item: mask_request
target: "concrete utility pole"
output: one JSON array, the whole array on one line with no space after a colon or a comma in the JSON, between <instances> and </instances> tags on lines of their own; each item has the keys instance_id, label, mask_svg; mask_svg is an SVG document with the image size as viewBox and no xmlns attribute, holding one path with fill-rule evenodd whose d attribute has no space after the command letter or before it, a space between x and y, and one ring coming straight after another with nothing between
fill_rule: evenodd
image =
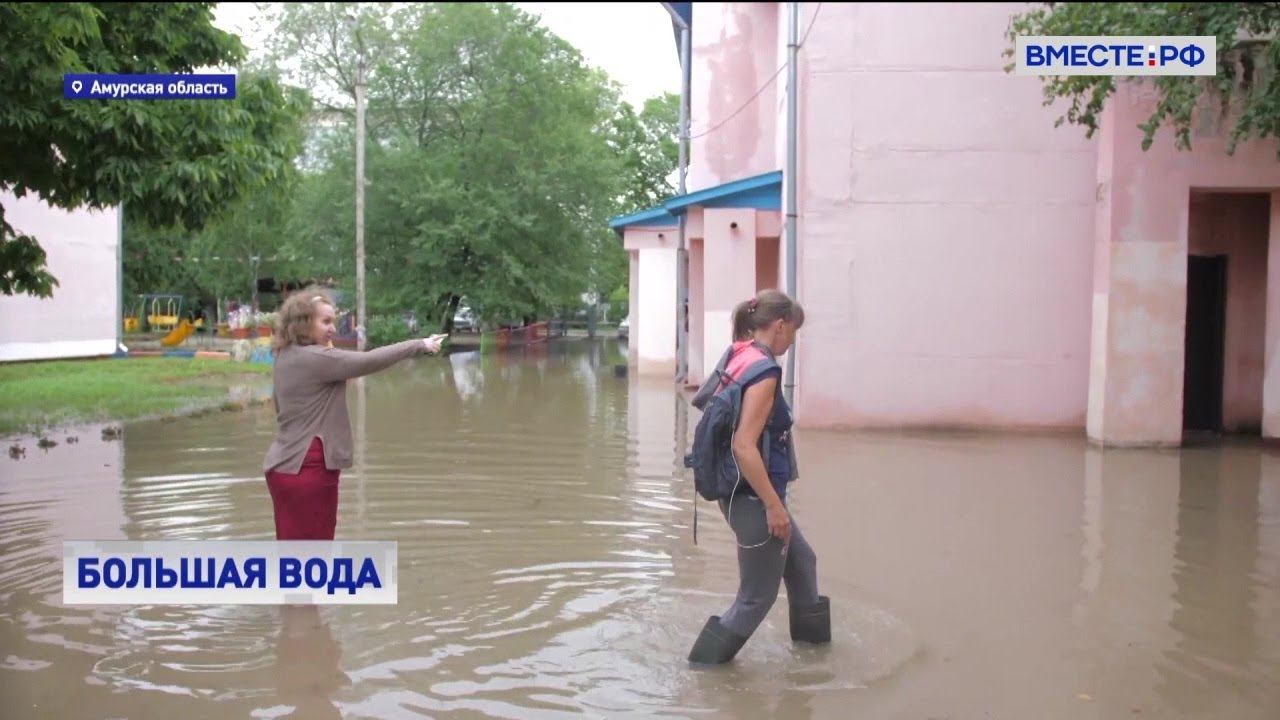
<instances>
[{"instance_id":1,"label":"concrete utility pole","mask_svg":"<svg viewBox=\"0 0 1280 720\"><path fill-rule=\"evenodd\" d=\"M363 47L360 41L357 17L348 13L347 19L354 31L357 49L357 62L355 84L356 140L355 181L356 193L355 200L356 266L357 326L359 330L357 336L357 348L365 351L366 309L364 223L364 196L365 176L364 172L365 150L365 115L364 111L365 75L366 67Z\"/></svg>"},{"instance_id":2,"label":"concrete utility pole","mask_svg":"<svg viewBox=\"0 0 1280 720\"><path fill-rule=\"evenodd\" d=\"M799 3L789 2L787 108L787 135L785 184L786 206L785 228L786 242L786 292L793 300L797 300L797 166L797 142L798 124L797 117L799 26ZM784 396L790 406L794 407L795 370L796 349L793 345L787 355L784 385Z\"/></svg>"},{"instance_id":3,"label":"concrete utility pole","mask_svg":"<svg viewBox=\"0 0 1280 720\"><path fill-rule=\"evenodd\" d=\"M688 263L687 212L679 216L679 244L677 252L677 366L676 380L679 384L687 381L689 368L689 339L687 330L688 318ZM686 179L690 152L689 121L691 82L691 28L681 20L680 55L682 71L682 88L679 111L678 144L678 192L681 197L687 193Z\"/></svg>"}]
</instances>

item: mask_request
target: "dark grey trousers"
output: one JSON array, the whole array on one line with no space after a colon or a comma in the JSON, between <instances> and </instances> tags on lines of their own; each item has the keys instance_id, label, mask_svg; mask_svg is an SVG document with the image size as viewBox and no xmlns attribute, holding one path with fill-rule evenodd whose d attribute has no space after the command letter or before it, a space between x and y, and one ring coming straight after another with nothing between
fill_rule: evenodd
<instances>
[{"instance_id":1,"label":"dark grey trousers","mask_svg":"<svg viewBox=\"0 0 1280 720\"><path fill-rule=\"evenodd\" d=\"M819 602L816 573L816 556L792 517L790 543L785 552L782 540L769 535L766 514L762 501L751 495L738 494L733 499L731 508L728 500L720 500L719 505L737 539L740 583L736 599L730 608L721 615L720 625L744 637L750 637L766 617L776 600L781 582L785 582L789 604L793 607L809 607ZM761 544L768 537L768 541L758 547L743 548Z\"/></svg>"}]
</instances>

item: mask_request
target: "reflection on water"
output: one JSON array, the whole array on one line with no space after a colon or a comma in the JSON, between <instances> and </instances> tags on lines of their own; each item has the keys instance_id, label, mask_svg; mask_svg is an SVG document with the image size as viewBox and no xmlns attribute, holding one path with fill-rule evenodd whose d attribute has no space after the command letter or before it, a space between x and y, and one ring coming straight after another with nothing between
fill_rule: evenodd
<instances>
[{"instance_id":1,"label":"reflection on water","mask_svg":"<svg viewBox=\"0 0 1280 720\"><path fill-rule=\"evenodd\" d=\"M271 504L258 466L274 429L270 407L176 421L129 424L121 441L103 440L100 426L72 430L81 440L5 462L0 497L0 689L6 717L417 717L458 714L497 717L624 716L805 717L1280 717L1280 459L1249 442L1177 452L1097 450L1072 437L803 433L797 438L806 475L790 493L792 510L817 552L821 589L833 599L834 644L795 648L789 641L784 590L771 616L730 667L693 670L684 659L705 618L727 608L738 581L731 537L714 506L700 502L699 545L692 544L693 489L677 466L697 417L666 382L614 375L626 345L584 340L507 355L464 353L406 363L350 387L358 466L342 474L339 536L400 542L400 605L311 608L237 607L65 607L61 604L60 543L67 539L271 539Z\"/></svg>"},{"instance_id":2,"label":"reflection on water","mask_svg":"<svg viewBox=\"0 0 1280 720\"><path fill-rule=\"evenodd\" d=\"M334 638L328 624L321 616L321 608L314 606L286 606L279 609L281 624L275 649L275 661L272 668L279 700L294 706L295 711L287 717L310 718L341 718L342 714L332 699L336 691L350 683L350 679L340 668L341 648Z\"/></svg>"}]
</instances>

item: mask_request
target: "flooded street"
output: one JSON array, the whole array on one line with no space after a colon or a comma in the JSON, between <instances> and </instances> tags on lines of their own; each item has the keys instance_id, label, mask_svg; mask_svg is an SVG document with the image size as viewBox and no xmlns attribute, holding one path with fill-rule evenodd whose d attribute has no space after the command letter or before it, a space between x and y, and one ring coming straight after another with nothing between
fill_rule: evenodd
<instances>
[{"instance_id":1,"label":"flooded street","mask_svg":"<svg viewBox=\"0 0 1280 720\"><path fill-rule=\"evenodd\" d=\"M270 407L175 421L128 424L121 439L103 439L101 425L75 429L47 452L25 438L26 458L4 459L0 495L0 694L4 718L300 718L553 717L1184 718L1280 718L1280 453L1245 440L1179 451L1097 451L1081 437L804 432L798 435L802 479L788 492L792 512L816 551L821 590L832 598L834 644L820 649L791 646L784 590L767 621L728 668L694 669L684 659L705 618L728 607L738 581L732 537L714 505L699 500L698 546L692 543L693 489L678 465L695 418L668 382L616 376L626 346L585 340L507 356L469 353L405 363L349 389L358 465L342 474L338 538L399 542L399 605L281 609L274 607L66 607L61 604L61 542L74 539L272 539L271 502L259 467L275 428Z\"/></svg>"}]
</instances>

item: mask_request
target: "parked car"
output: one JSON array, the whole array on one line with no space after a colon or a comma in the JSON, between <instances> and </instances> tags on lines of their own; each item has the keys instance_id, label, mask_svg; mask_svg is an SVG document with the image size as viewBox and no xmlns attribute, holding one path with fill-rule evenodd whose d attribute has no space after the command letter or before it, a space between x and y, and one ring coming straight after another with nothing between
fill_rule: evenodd
<instances>
[{"instance_id":1,"label":"parked car","mask_svg":"<svg viewBox=\"0 0 1280 720\"><path fill-rule=\"evenodd\" d=\"M459 306L455 314L453 321L453 327L455 331L462 332L472 332L476 330L477 324L473 311L468 306Z\"/></svg>"},{"instance_id":2,"label":"parked car","mask_svg":"<svg viewBox=\"0 0 1280 720\"><path fill-rule=\"evenodd\" d=\"M621 320L618 325L618 336L622 338L629 338L629 315Z\"/></svg>"}]
</instances>

